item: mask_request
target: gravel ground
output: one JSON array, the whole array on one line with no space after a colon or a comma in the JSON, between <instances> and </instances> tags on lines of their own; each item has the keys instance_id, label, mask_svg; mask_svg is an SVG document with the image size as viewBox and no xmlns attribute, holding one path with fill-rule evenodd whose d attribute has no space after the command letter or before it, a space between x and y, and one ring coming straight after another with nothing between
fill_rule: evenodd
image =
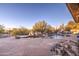
<instances>
[{"instance_id":1,"label":"gravel ground","mask_svg":"<svg viewBox=\"0 0 79 59\"><path fill-rule=\"evenodd\" d=\"M51 54L50 50L52 46L53 45L60 41L61 40L57 40L49 38L27 38L15 39L12 37L8 37L6 38L0 38L0 56L51 56Z\"/></svg>"}]
</instances>

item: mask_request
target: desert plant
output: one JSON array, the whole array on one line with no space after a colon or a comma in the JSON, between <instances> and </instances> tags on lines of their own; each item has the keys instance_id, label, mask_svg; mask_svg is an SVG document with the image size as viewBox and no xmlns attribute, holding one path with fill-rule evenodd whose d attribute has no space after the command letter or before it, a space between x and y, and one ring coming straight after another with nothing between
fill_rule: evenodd
<instances>
[{"instance_id":1,"label":"desert plant","mask_svg":"<svg viewBox=\"0 0 79 59\"><path fill-rule=\"evenodd\" d=\"M11 34L14 36L19 35L25 35L29 34L29 30L23 27L19 28L14 28L11 30Z\"/></svg>"},{"instance_id":2,"label":"desert plant","mask_svg":"<svg viewBox=\"0 0 79 59\"><path fill-rule=\"evenodd\" d=\"M5 30L4 31L4 26L2 25L0 25L0 34L3 34Z\"/></svg>"},{"instance_id":3,"label":"desert plant","mask_svg":"<svg viewBox=\"0 0 79 59\"><path fill-rule=\"evenodd\" d=\"M36 32L41 32L42 34L45 33L50 33L54 31L54 26L53 28L50 24L49 26L44 20L42 21L40 21L36 23L35 24L33 27L33 31Z\"/></svg>"},{"instance_id":4,"label":"desert plant","mask_svg":"<svg viewBox=\"0 0 79 59\"><path fill-rule=\"evenodd\" d=\"M40 21L36 23L35 24L33 27L33 31L35 31L43 33L45 31L47 24L45 21Z\"/></svg>"}]
</instances>

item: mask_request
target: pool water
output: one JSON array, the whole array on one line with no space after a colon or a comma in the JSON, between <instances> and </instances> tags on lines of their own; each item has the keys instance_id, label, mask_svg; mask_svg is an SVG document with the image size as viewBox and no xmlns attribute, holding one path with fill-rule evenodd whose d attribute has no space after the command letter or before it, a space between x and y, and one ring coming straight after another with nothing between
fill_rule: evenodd
<instances>
[{"instance_id":1,"label":"pool water","mask_svg":"<svg viewBox=\"0 0 79 59\"><path fill-rule=\"evenodd\" d=\"M64 36L55 35L51 37L54 39L64 39L66 37Z\"/></svg>"}]
</instances>

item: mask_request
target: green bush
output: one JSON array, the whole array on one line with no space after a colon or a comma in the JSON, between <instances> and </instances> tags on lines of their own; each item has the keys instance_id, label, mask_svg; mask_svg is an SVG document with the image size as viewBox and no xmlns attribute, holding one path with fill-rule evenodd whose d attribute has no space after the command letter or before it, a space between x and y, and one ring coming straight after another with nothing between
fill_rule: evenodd
<instances>
[{"instance_id":1,"label":"green bush","mask_svg":"<svg viewBox=\"0 0 79 59\"><path fill-rule=\"evenodd\" d=\"M11 35L15 36L18 35L25 35L29 34L29 30L25 28L21 27L22 28L13 28L11 31Z\"/></svg>"},{"instance_id":2,"label":"green bush","mask_svg":"<svg viewBox=\"0 0 79 59\"><path fill-rule=\"evenodd\" d=\"M46 33L50 33L54 31L54 28L50 25L49 25L43 20L44 21L40 21L36 23L35 24L33 27L33 31L36 32Z\"/></svg>"},{"instance_id":3,"label":"green bush","mask_svg":"<svg viewBox=\"0 0 79 59\"><path fill-rule=\"evenodd\" d=\"M3 25L0 25L0 34L3 34L5 32L4 27Z\"/></svg>"}]
</instances>

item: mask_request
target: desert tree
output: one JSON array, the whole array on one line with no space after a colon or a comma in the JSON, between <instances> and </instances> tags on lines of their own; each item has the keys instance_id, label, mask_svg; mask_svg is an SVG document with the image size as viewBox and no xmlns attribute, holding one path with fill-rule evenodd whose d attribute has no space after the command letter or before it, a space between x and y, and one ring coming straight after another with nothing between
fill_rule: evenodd
<instances>
[{"instance_id":1,"label":"desert tree","mask_svg":"<svg viewBox=\"0 0 79 59\"><path fill-rule=\"evenodd\" d=\"M70 30L75 28L76 24L74 21L69 21L65 27L65 30L70 31Z\"/></svg>"},{"instance_id":2,"label":"desert tree","mask_svg":"<svg viewBox=\"0 0 79 59\"><path fill-rule=\"evenodd\" d=\"M44 33L46 29L47 23L43 20L44 21L39 21L36 23L35 24L33 27L33 31L35 32L39 32Z\"/></svg>"},{"instance_id":3,"label":"desert tree","mask_svg":"<svg viewBox=\"0 0 79 59\"><path fill-rule=\"evenodd\" d=\"M33 31L36 32L40 32L42 34L46 34L47 33L48 34L53 32L54 31L54 27L52 27L52 26L48 24L43 20L44 21L39 21L36 23L35 24L33 27Z\"/></svg>"},{"instance_id":4,"label":"desert tree","mask_svg":"<svg viewBox=\"0 0 79 59\"><path fill-rule=\"evenodd\" d=\"M11 35L15 36L20 35L25 35L29 34L29 30L26 28L23 27L19 28L13 28L11 31Z\"/></svg>"},{"instance_id":5,"label":"desert tree","mask_svg":"<svg viewBox=\"0 0 79 59\"><path fill-rule=\"evenodd\" d=\"M45 31L46 33L50 34L54 33L55 29L55 28L50 25L47 25L47 27Z\"/></svg>"},{"instance_id":6,"label":"desert tree","mask_svg":"<svg viewBox=\"0 0 79 59\"><path fill-rule=\"evenodd\" d=\"M3 25L0 25L0 34L2 34L6 31L5 30Z\"/></svg>"}]
</instances>

